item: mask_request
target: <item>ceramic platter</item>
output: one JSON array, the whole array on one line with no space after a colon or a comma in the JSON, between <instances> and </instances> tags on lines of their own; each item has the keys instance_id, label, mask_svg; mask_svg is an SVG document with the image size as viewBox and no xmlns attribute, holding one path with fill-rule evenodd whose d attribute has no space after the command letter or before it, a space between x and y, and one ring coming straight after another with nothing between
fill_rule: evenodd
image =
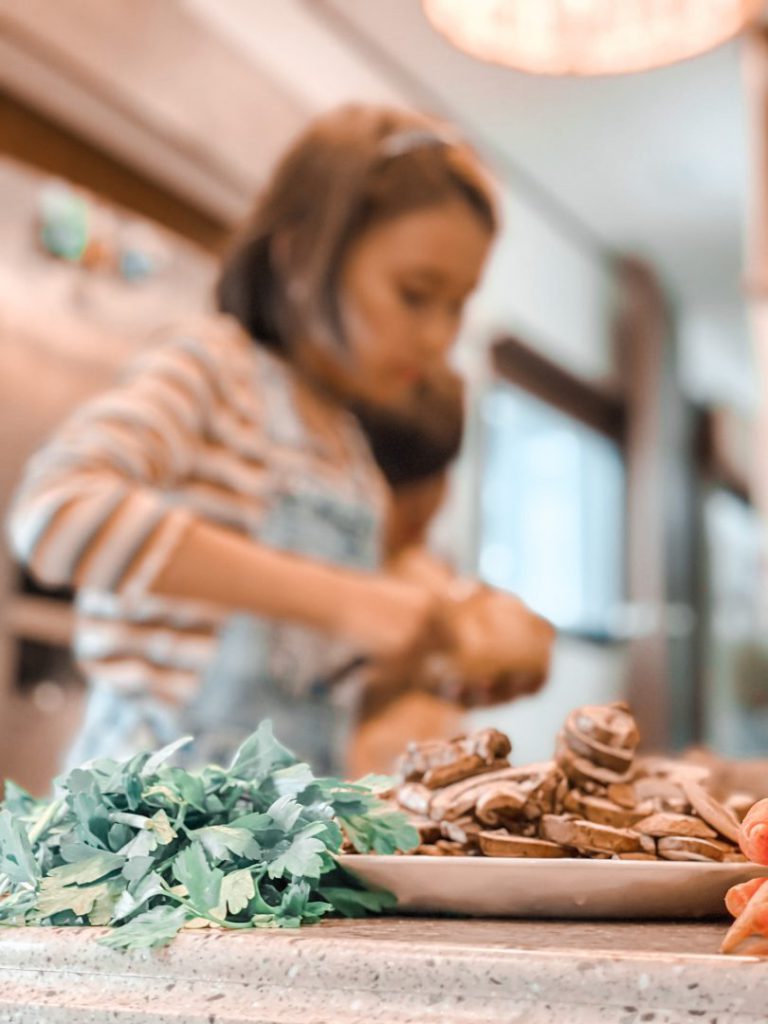
<instances>
[{"instance_id":1,"label":"ceramic platter","mask_svg":"<svg viewBox=\"0 0 768 1024\"><path fill-rule=\"evenodd\" d=\"M551 918L617 918L629 919L692 918L725 914L723 898L729 887L757 876L768 876L768 867L742 863L727 864L692 862L591 860L587 859L522 859L471 857L387 856L367 855L342 857L344 866L370 885L387 889L397 896L399 909L405 913L449 913L472 916Z\"/></svg>"}]
</instances>

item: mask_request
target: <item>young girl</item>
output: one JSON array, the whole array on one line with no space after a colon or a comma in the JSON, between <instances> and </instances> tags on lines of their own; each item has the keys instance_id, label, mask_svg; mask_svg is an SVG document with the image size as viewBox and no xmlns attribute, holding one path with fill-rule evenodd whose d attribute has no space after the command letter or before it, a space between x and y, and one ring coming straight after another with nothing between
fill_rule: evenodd
<instances>
[{"instance_id":1,"label":"young girl","mask_svg":"<svg viewBox=\"0 0 768 1024\"><path fill-rule=\"evenodd\" d=\"M75 585L79 617L74 650L91 686L90 699L76 758L121 754L173 738L179 729L179 709L192 701L224 635L239 625L232 612L249 615L251 674L268 715L271 693L291 705L289 744L323 771L337 767L353 706L339 694L314 692L313 684L358 651L380 660L406 658L451 644L451 630L431 588L381 573L380 538L386 499L381 479L349 407L357 401L389 408L410 400L451 348L465 301L476 285L495 230L495 212L486 181L471 152L443 128L415 114L356 106L317 119L282 160L225 266L217 289L221 315L176 328L137 365L121 386L78 411L31 462L12 511L10 530L16 554L47 585Z\"/></svg>"}]
</instances>

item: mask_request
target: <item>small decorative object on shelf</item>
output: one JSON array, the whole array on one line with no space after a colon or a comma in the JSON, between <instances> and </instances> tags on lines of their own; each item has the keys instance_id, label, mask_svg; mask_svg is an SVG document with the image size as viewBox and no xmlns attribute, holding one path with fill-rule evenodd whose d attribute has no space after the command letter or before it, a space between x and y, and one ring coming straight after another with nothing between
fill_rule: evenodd
<instances>
[{"instance_id":1,"label":"small decorative object on shelf","mask_svg":"<svg viewBox=\"0 0 768 1024\"><path fill-rule=\"evenodd\" d=\"M169 255L158 233L148 225L137 222L121 224L118 234L117 267L120 277L129 282L138 282L155 275L168 263Z\"/></svg>"},{"instance_id":2,"label":"small decorative object on shelf","mask_svg":"<svg viewBox=\"0 0 768 1024\"><path fill-rule=\"evenodd\" d=\"M87 249L89 238L89 209L87 201L83 195L63 183L54 182L43 188L40 199L40 241L44 249L57 258L76 263L81 262Z\"/></svg>"},{"instance_id":3,"label":"small decorative object on shelf","mask_svg":"<svg viewBox=\"0 0 768 1024\"><path fill-rule=\"evenodd\" d=\"M169 262L169 253L159 234L148 224L119 216L95 199L64 182L55 181L45 186L41 192L39 212L39 237L44 250L58 259L77 264L88 270L117 274L124 282L137 283L157 275Z\"/></svg>"}]
</instances>

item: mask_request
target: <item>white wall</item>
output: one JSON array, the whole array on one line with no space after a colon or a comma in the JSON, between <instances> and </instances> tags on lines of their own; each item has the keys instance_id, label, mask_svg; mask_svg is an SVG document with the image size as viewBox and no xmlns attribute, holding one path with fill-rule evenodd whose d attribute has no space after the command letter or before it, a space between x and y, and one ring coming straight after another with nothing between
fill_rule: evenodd
<instances>
[{"instance_id":1,"label":"white wall","mask_svg":"<svg viewBox=\"0 0 768 1024\"><path fill-rule=\"evenodd\" d=\"M611 320L615 281L606 264L582 248L536 208L527 203L502 183L502 232L494 251L481 288L473 303L468 328L475 345L500 334L515 334L550 358L578 375L595 380L610 376L613 369L611 342Z\"/></svg>"},{"instance_id":2,"label":"white wall","mask_svg":"<svg viewBox=\"0 0 768 1024\"><path fill-rule=\"evenodd\" d=\"M746 414L757 412L760 402L760 389L753 350L749 337L746 308L740 309L732 304L710 303L699 303L694 307L684 307L679 311L678 324L680 351L680 370L682 386L688 396L702 404L731 406Z\"/></svg>"}]
</instances>

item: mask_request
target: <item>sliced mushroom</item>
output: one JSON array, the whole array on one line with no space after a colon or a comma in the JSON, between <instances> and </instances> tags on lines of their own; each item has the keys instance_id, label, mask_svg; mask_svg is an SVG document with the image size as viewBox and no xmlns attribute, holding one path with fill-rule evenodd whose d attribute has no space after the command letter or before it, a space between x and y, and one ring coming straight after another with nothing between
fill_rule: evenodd
<instances>
[{"instance_id":1,"label":"sliced mushroom","mask_svg":"<svg viewBox=\"0 0 768 1024\"><path fill-rule=\"evenodd\" d=\"M453 761L456 756L454 747L451 743L439 740L416 743L409 743L404 754L400 759L398 765L398 772L405 781L413 781L420 780L426 771L433 767Z\"/></svg>"},{"instance_id":2,"label":"sliced mushroom","mask_svg":"<svg viewBox=\"0 0 768 1024\"><path fill-rule=\"evenodd\" d=\"M639 778L634 781L634 791L639 801L654 800L659 810L668 811L675 813L689 813L691 808L682 786L679 782L666 777L658 776L648 776Z\"/></svg>"},{"instance_id":3,"label":"sliced mushroom","mask_svg":"<svg viewBox=\"0 0 768 1024\"><path fill-rule=\"evenodd\" d=\"M485 831L480 833L479 839L481 852L489 857L534 858L560 858L567 857L568 853L558 844L540 839L522 837L502 832Z\"/></svg>"},{"instance_id":4,"label":"sliced mushroom","mask_svg":"<svg viewBox=\"0 0 768 1024\"><path fill-rule=\"evenodd\" d=\"M468 753L473 753L478 755L489 765L495 762L507 759L513 749L509 738L503 733L493 728L487 728L481 730L468 739L466 738L461 741Z\"/></svg>"},{"instance_id":5,"label":"sliced mushroom","mask_svg":"<svg viewBox=\"0 0 768 1024\"><path fill-rule=\"evenodd\" d=\"M445 852L439 848L436 844L422 844L413 851L414 855L429 856L446 856Z\"/></svg>"},{"instance_id":6,"label":"sliced mushroom","mask_svg":"<svg viewBox=\"0 0 768 1024\"><path fill-rule=\"evenodd\" d=\"M657 838L673 836L706 839L716 839L718 834L701 819L693 816L661 812L652 814L637 821L633 827L637 832Z\"/></svg>"},{"instance_id":7,"label":"sliced mushroom","mask_svg":"<svg viewBox=\"0 0 768 1024\"><path fill-rule=\"evenodd\" d=\"M430 816L430 809L433 793L420 783L413 782L401 785L396 792L396 798L400 807L417 815Z\"/></svg>"},{"instance_id":8,"label":"sliced mushroom","mask_svg":"<svg viewBox=\"0 0 768 1024\"><path fill-rule=\"evenodd\" d=\"M406 780L414 781L421 780L432 789L466 777L474 772L508 765L508 756L511 751L511 744L507 736L493 728L486 728L469 737L462 736L450 741L435 740L409 744L405 754L398 765L401 776ZM447 770L452 766L456 766L453 775L440 775L443 769Z\"/></svg>"},{"instance_id":9,"label":"sliced mushroom","mask_svg":"<svg viewBox=\"0 0 768 1024\"><path fill-rule=\"evenodd\" d=\"M567 809L575 811L579 816L596 824L622 829L631 827L646 814L649 809L646 805L639 806L631 810L620 806L605 797L579 793L573 790L574 797Z\"/></svg>"},{"instance_id":10,"label":"sliced mushroom","mask_svg":"<svg viewBox=\"0 0 768 1024\"><path fill-rule=\"evenodd\" d=\"M641 852L640 837L629 830L608 827L581 819L572 820L560 816L548 815L542 819L540 832L543 838L588 853L620 853Z\"/></svg>"},{"instance_id":11,"label":"sliced mushroom","mask_svg":"<svg viewBox=\"0 0 768 1024\"><path fill-rule=\"evenodd\" d=\"M468 848L477 846L479 834L483 827L471 816L465 816L454 821L442 821L438 827L438 835Z\"/></svg>"},{"instance_id":12,"label":"sliced mushroom","mask_svg":"<svg viewBox=\"0 0 768 1024\"><path fill-rule=\"evenodd\" d=\"M466 856L469 852L463 844L445 839L440 839L435 845L438 850L444 855L449 856Z\"/></svg>"},{"instance_id":13,"label":"sliced mushroom","mask_svg":"<svg viewBox=\"0 0 768 1024\"><path fill-rule=\"evenodd\" d=\"M638 833L639 837L640 847L642 851L655 857L657 854L657 843L654 837L644 834Z\"/></svg>"},{"instance_id":14,"label":"sliced mushroom","mask_svg":"<svg viewBox=\"0 0 768 1024\"><path fill-rule=\"evenodd\" d=\"M658 840L657 847L660 857L667 860L684 861L715 861L720 862L733 848L719 841L688 837L675 837L665 837Z\"/></svg>"},{"instance_id":15,"label":"sliced mushroom","mask_svg":"<svg viewBox=\"0 0 768 1024\"><path fill-rule=\"evenodd\" d=\"M524 810L525 816L531 820L535 820L545 813L552 813L556 811L559 800L558 794L563 791L563 783L566 783L565 789L567 793L567 781L558 767L554 764L538 777L534 776L521 784L521 788L528 788L528 799Z\"/></svg>"},{"instance_id":16,"label":"sliced mushroom","mask_svg":"<svg viewBox=\"0 0 768 1024\"><path fill-rule=\"evenodd\" d=\"M453 820L467 813L473 809L477 798L485 785L501 780L521 778L520 769L512 768L505 768L497 771L490 772L452 784L435 792L431 799L429 816L438 821L445 819Z\"/></svg>"},{"instance_id":17,"label":"sliced mushroom","mask_svg":"<svg viewBox=\"0 0 768 1024\"><path fill-rule=\"evenodd\" d=\"M697 783L690 780L684 780L683 787L686 795L697 814L718 833L738 845L740 836L740 824L734 813L709 794Z\"/></svg>"},{"instance_id":18,"label":"sliced mushroom","mask_svg":"<svg viewBox=\"0 0 768 1024\"><path fill-rule=\"evenodd\" d=\"M575 723L578 718L578 713L572 713L566 721L564 729L565 741L574 753L596 764L621 774L626 773L631 767L634 756L634 746L626 748L602 742L594 737L581 731Z\"/></svg>"},{"instance_id":19,"label":"sliced mushroom","mask_svg":"<svg viewBox=\"0 0 768 1024\"><path fill-rule=\"evenodd\" d=\"M587 759L574 754L567 745L561 734L557 743L557 762L564 773L574 784L587 791L592 790L597 786L606 787L611 784L629 781L629 773L619 773L607 768L595 765Z\"/></svg>"},{"instance_id":20,"label":"sliced mushroom","mask_svg":"<svg viewBox=\"0 0 768 1024\"><path fill-rule=\"evenodd\" d=\"M626 861L656 861L660 859L656 854L644 852L635 852L633 853L628 853L614 854L612 859Z\"/></svg>"},{"instance_id":21,"label":"sliced mushroom","mask_svg":"<svg viewBox=\"0 0 768 1024\"><path fill-rule=\"evenodd\" d=\"M626 704L615 703L609 705L585 706L578 709L569 716L569 720L580 733L600 743L634 752L639 741L637 726Z\"/></svg>"},{"instance_id":22,"label":"sliced mushroom","mask_svg":"<svg viewBox=\"0 0 768 1024\"><path fill-rule=\"evenodd\" d=\"M629 810L633 810L638 802L638 798L635 787L632 783L627 782L623 783L613 783L608 786L606 794L607 798L622 807Z\"/></svg>"},{"instance_id":23,"label":"sliced mushroom","mask_svg":"<svg viewBox=\"0 0 768 1024\"><path fill-rule=\"evenodd\" d=\"M482 758L477 755L471 754L449 763L429 769L422 777L422 784L433 790L441 788L488 771L489 767ZM502 767L504 763L491 766L493 768Z\"/></svg>"},{"instance_id":24,"label":"sliced mushroom","mask_svg":"<svg viewBox=\"0 0 768 1024\"><path fill-rule=\"evenodd\" d=\"M476 801L474 813L479 821L486 825L497 826L509 818L519 816L526 806L528 798L520 786L513 781L499 781L491 783L487 783L480 791Z\"/></svg>"},{"instance_id":25,"label":"sliced mushroom","mask_svg":"<svg viewBox=\"0 0 768 1024\"><path fill-rule=\"evenodd\" d=\"M439 824L426 817L415 814L408 814L408 822L417 830L421 844L429 844L434 843L443 836Z\"/></svg>"}]
</instances>

